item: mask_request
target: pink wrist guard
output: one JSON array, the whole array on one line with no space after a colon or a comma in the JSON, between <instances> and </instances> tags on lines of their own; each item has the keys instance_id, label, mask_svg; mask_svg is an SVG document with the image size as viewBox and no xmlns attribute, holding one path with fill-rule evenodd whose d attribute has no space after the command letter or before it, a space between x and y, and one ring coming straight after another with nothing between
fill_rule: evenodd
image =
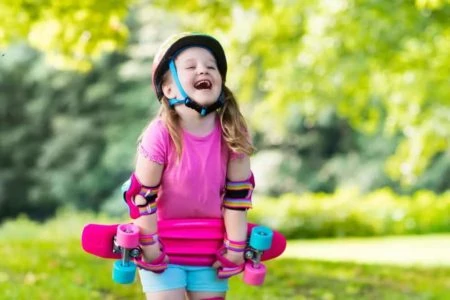
<instances>
[{"instance_id":1,"label":"pink wrist guard","mask_svg":"<svg viewBox=\"0 0 450 300\"><path fill-rule=\"evenodd\" d=\"M247 242L248 241L234 241L230 240L227 238L225 238L224 241L224 245L227 250L229 250L237 252L244 252L246 248Z\"/></svg>"},{"instance_id":2,"label":"pink wrist guard","mask_svg":"<svg viewBox=\"0 0 450 300\"><path fill-rule=\"evenodd\" d=\"M161 255L155 259L151 262L146 262L144 261L142 256L135 258L134 261L139 268L156 273L162 273L167 267L167 263L165 262L164 261L167 255L166 254L162 248L161 251Z\"/></svg>"},{"instance_id":3,"label":"pink wrist guard","mask_svg":"<svg viewBox=\"0 0 450 300\"><path fill-rule=\"evenodd\" d=\"M217 274L219 279L225 279L238 274L240 273L244 270L245 264L245 263L241 264L237 264L231 261L230 261L224 256L225 250L226 249L222 248L217 251L216 257L217 259L221 264L221 268L220 266L217 270Z\"/></svg>"},{"instance_id":4,"label":"pink wrist guard","mask_svg":"<svg viewBox=\"0 0 450 300\"><path fill-rule=\"evenodd\" d=\"M152 233L154 234L140 234L139 237L139 241L140 245L144 246L153 245L157 243L158 241L158 237L157 233Z\"/></svg>"}]
</instances>

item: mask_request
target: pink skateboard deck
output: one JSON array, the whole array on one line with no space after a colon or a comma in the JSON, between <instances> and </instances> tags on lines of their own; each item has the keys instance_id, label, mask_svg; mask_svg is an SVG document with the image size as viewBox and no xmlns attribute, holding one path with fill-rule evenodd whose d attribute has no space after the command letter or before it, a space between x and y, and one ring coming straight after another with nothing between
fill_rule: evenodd
<instances>
[{"instance_id":1,"label":"pink skateboard deck","mask_svg":"<svg viewBox=\"0 0 450 300\"><path fill-rule=\"evenodd\" d=\"M222 247L225 228L222 219L200 219L196 220L176 220L162 221L158 223L158 227L159 237L169 258L170 263L187 265L204 266L212 265L216 259L216 251ZM99 257L110 259L121 259L120 253L113 252L116 233L118 224L87 224L83 230L81 240L84 251ZM273 238L271 248L266 250L262 254L261 261L271 260L281 255L284 251L286 247L286 240L284 236L277 231L273 230ZM248 235L250 236L251 229L258 225L249 223L248 226Z\"/></svg>"}]
</instances>

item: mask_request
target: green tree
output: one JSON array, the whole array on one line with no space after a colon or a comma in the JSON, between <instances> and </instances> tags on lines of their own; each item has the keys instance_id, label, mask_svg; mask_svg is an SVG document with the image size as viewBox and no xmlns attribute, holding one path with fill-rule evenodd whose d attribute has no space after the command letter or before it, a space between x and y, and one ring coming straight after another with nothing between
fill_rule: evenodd
<instances>
[{"instance_id":1,"label":"green tree","mask_svg":"<svg viewBox=\"0 0 450 300\"><path fill-rule=\"evenodd\" d=\"M93 0L74 1L44 0L1 0L0 5L0 47L25 40L33 47L46 53L46 58L49 63L60 68L67 68L83 70L87 70L92 66L92 62L95 58L99 58L101 54L115 50L124 46L128 36L128 29L124 22L130 6L135 1L129 0L97 1Z\"/></svg>"},{"instance_id":2,"label":"green tree","mask_svg":"<svg viewBox=\"0 0 450 300\"><path fill-rule=\"evenodd\" d=\"M35 218L44 218L52 214L58 206L68 205L84 209L99 209L102 204L120 185L127 177L132 164L136 140L149 114L149 86L142 81L123 76L119 70L128 59L126 56L115 54L108 55L87 74L55 70L43 64L43 56L25 46L17 46L8 49L8 60L0 64L1 134L2 145L0 153L1 168L0 177L0 219L7 216L14 216L21 212L26 213ZM120 205L120 199L116 199L116 204Z\"/></svg>"},{"instance_id":3,"label":"green tree","mask_svg":"<svg viewBox=\"0 0 450 300\"><path fill-rule=\"evenodd\" d=\"M183 1L157 1L161 6L176 8L191 16L188 27L195 30L206 28L222 32L232 64L232 84L238 89L240 98L249 100L252 108L252 125L276 140L288 135L287 124L293 120L305 117L307 122L316 123L323 110L333 109L356 129L370 135L381 127L386 136L402 136L394 154L387 160L386 171L395 179L412 185L426 169L433 158L448 149L450 137L450 107L448 99L450 88L450 29L450 6L448 1L417 1L416 5L407 1L368 1L364 0L343 1L261 1L256 4L248 1L216 2L212 5L206 1L184 6Z\"/></svg>"},{"instance_id":4,"label":"green tree","mask_svg":"<svg viewBox=\"0 0 450 300\"><path fill-rule=\"evenodd\" d=\"M387 162L386 171L394 178L410 184L426 169L433 157L447 150L450 136L449 104L447 99L449 90L450 8L448 0L416 0L416 4L406 1L384 1L348 0L326 1L236 1L175 1L159 0L151 4L143 2L138 5L149 7L157 6L185 17L184 28L202 31L206 28L223 40L228 52L231 65L230 83L238 92L239 98L250 101L252 125L275 139L287 135L286 122L304 116L308 122L316 122L321 111L330 107L336 109L340 117L349 120L353 127L366 133L372 133L381 124L385 135L402 135L395 153ZM3 1L0 11L0 43L7 44L24 37L34 46L46 52L51 62L61 65L86 69L94 56L106 50L113 50L124 44L127 32L123 22L128 8L134 2L127 0L102 2L92 1L64 1L64 5L57 1Z\"/></svg>"}]
</instances>

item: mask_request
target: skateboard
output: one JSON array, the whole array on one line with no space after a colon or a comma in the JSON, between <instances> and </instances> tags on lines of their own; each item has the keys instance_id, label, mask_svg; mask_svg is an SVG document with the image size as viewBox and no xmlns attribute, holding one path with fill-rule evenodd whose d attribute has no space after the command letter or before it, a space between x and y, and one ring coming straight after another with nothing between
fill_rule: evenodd
<instances>
[{"instance_id":1,"label":"skateboard","mask_svg":"<svg viewBox=\"0 0 450 300\"><path fill-rule=\"evenodd\" d=\"M167 220L158 222L158 232L159 238L169 259L169 263L196 266L211 266L216 260L216 253L222 247L225 229L223 219L198 219L194 220ZM113 280L118 283L128 284L134 282L136 267L133 260L141 255L141 250L139 246L139 228L132 224L88 224L83 228L81 243L84 251L95 256L108 259L116 259L113 266ZM248 237L247 246L244 254L246 260L243 278L244 282L250 285L263 285L267 267L261 262L273 259L281 255L286 247L286 239L281 233L264 226L248 223Z\"/></svg>"}]
</instances>

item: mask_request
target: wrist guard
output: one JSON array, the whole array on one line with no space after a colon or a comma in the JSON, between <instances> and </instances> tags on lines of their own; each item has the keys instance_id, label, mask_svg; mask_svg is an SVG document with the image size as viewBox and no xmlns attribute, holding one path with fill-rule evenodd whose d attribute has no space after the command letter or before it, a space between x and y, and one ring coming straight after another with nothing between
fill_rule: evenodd
<instances>
[{"instance_id":1,"label":"wrist guard","mask_svg":"<svg viewBox=\"0 0 450 300\"><path fill-rule=\"evenodd\" d=\"M152 233L154 234L140 234L139 237L139 242L141 246L144 246L153 245L157 243L159 241L157 233Z\"/></svg>"},{"instance_id":2,"label":"wrist guard","mask_svg":"<svg viewBox=\"0 0 450 300\"><path fill-rule=\"evenodd\" d=\"M247 241L235 241L229 240L226 236L224 239L224 247L228 250L236 252L244 252L245 250L247 245Z\"/></svg>"},{"instance_id":3,"label":"wrist guard","mask_svg":"<svg viewBox=\"0 0 450 300\"><path fill-rule=\"evenodd\" d=\"M223 202L223 206L226 208L236 210L246 210L252 208L252 195L255 184L253 172L250 177L243 181L233 181L227 180L225 189L225 193Z\"/></svg>"},{"instance_id":4,"label":"wrist guard","mask_svg":"<svg viewBox=\"0 0 450 300\"><path fill-rule=\"evenodd\" d=\"M217 270L217 275L219 279L225 279L238 274L244 271L245 263L239 264L237 264L227 259L224 255L227 251L225 247L223 247L217 251L216 256L217 260L221 263L221 265Z\"/></svg>"},{"instance_id":5,"label":"wrist guard","mask_svg":"<svg viewBox=\"0 0 450 300\"><path fill-rule=\"evenodd\" d=\"M161 248L161 254L157 258L150 262L145 262L142 255L134 259L135 264L140 268L149 271L156 273L162 273L166 268L167 270L167 264L165 261L167 255L166 255L163 248Z\"/></svg>"},{"instance_id":6,"label":"wrist guard","mask_svg":"<svg viewBox=\"0 0 450 300\"><path fill-rule=\"evenodd\" d=\"M146 186L141 184L137 178L134 173L133 173L128 181L125 182L122 187L123 195L125 203L128 205L130 216L133 219L146 215L150 215L156 212L156 202L157 194L159 189L159 185L152 187ZM144 204L137 205L135 202L135 197L138 195L142 196L146 201Z\"/></svg>"}]
</instances>

